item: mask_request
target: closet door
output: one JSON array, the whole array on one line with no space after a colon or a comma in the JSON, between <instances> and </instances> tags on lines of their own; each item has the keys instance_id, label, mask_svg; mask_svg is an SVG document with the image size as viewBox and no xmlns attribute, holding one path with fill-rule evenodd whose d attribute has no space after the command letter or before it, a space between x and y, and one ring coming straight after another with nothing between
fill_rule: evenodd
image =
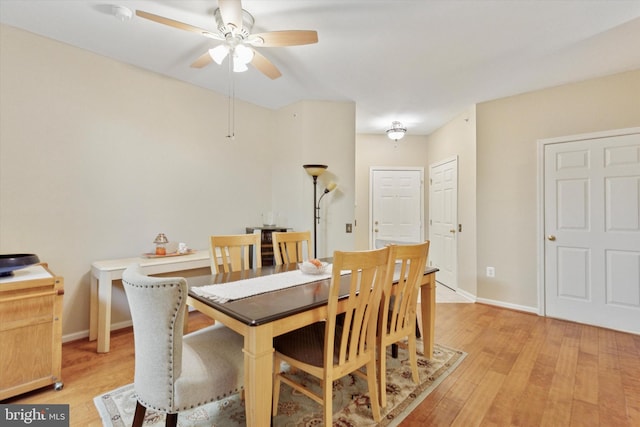
<instances>
[{"instance_id":1,"label":"closet door","mask_svg":"<svg viewBox=\"0 0 640 427\"><path fill-rule=\"evenodd\" d=\"M632 134L547 144L544 148L544 219L545 241L544 250L545 312L549 316L616 329L640 333L640 134Z\"/></svg>"}]
</instances>

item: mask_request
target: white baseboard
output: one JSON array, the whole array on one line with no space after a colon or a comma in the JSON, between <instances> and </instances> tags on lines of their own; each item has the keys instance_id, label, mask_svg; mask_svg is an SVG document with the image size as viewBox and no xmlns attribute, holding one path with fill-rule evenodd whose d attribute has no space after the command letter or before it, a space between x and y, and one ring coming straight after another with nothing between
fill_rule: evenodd
<instances>
[{"instance_id":1,"label":"white baseboard","mask_svg":"<svg viewBox=\"0 0 640 427\"><path fill-rule=\"evenodd\" d=\"M77 340L82 339L89 337L89 330L81 331L65 335L64 334L62 338L62 342L64 343ZM111 325L111 331L112 331L132 326L132 320L126 320L121 322L117 323ZM194 308L189 306L188 309L190 312L195 310Z\"/></svg>"},{"instance_id":2,"label":"white baseboard","mask_svg":"<svg viewBox=\"0 0 640 427\"><path fill-rule=\"evenodd\" d=\"M539 315L537 307L532 307L519 305L496 300L481 298L476 298L476 302L482 303L486 304L510 309L529 313Z\"/></svg>"},{"instance_id":3,"label":"white baseboard","mask_svg":"<svg viewBox=\"0 0 640 427\"><path fill-rule=\"evenodd\" d=\"M474 295L462 289L458 288L456 292L456 293L473 302L475 302L477 301L477 297Z\"/></svg>"},{"instance_id":4,"label":"white baseboard","mask_svg":"<svg viewBox=\"0 0 640 427\"><path fill-rule=\"evenodd\" d=\"M62 336L62 342L64 343L77 340L82 339L89 337L89 330L85 330L65 335ZM112 323L110 330L112 331L132 326L132 320L127 320L113 324Z\"/></svg>"}]
</instances>

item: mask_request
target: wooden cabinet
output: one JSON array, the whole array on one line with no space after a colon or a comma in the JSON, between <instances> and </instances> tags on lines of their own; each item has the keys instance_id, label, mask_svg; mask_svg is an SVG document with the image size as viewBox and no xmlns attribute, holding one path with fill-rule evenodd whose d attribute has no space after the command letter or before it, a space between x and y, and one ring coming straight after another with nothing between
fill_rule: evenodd
<instances>
[{"instance_id":1,"label":"wooden cabinet","mask_svg":"<svg viewBox=\"0 0 640 427\"><path fill-rule=\"evenodd\" d=\"M291 229L280 227L270 227L264 226L262 227L246 227L246 233L249 234L260 232L261 234L261 245L262 265L267 266L274 265L274 256L272 242L272 232L286 232Z\"/></svg>"},{"instance_id":2,"label":"wooden cabinet","mask_svg":"<svg viewBox=\"0 0 640 427\"><path fill-rule=\"evenodd\" d=\"M63 278L54 275L45 264L39 264L15 271L13 276L0 277L0 400L53 384L57 390L62 388L61 369L62 329L62 302L64 290Z\"/></svg>"}]
</instances>

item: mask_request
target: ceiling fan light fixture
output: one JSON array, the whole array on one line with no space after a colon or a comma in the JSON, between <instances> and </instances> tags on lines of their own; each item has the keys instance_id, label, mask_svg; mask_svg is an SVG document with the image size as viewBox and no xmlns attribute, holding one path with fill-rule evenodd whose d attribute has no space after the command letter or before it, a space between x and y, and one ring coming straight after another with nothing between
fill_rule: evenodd
<instances>
[{"instance_id":1,"label":"ceiling fan light fixture","mask_svg":"<svg viewBox=\"0 0 640 427\"><path fill-rule=\"evenodd\" d=\"M253 49L252 45L267 47L294 46L318 43L317 31L311 30L291 30L269 31L256 34L251 34L255 21L252 15L242 8L241 0L218 0L218 7L214 12L214 17L217 29L212 31L166 17L139 10L134 11L136 16L177 29L199 34L205 37L220 41L223 46L205 50L191 65L192 68L202 68L213 62L220 66L229 55L229 72L241 72L246 70L250 64L265 76L273 80L281 77L282 73L269 59Z\"/></svg>"},{"instance_id":2,"label":"ceiling fan light fixture","mask_svg":"<svg viewBox=\"0 0 640 427\"><path fill-rule=\"evenodd\" d=\"M393 121L392 123L392 127L386 131L387 136L391 139L395 141L397 141L405 136L407 129L403 126L401 122L397 121Z\"/></svg>"},{"instance_id":3,"label":"ceiling fan light fixture","mask_svg":"<svg viewBox=\"0 0 640 427\"><path fill-rule=\"evenodd\" d=\"M228 54L229 52L229 47L225 44L221 44L209 50L209 54L214 61L219 65L221 64Z\"/></svg>"},{"instance_id":4,"label":"ceiling fan light fixture","mask_svg":"<svg viewBox=\"0 0 640 427\"><path fill-rule=\"evenodd\" d=\"M238 44L234 49L234 63L237 59L237 61L241 62L245 65L249 63L253 60L254 54L253 50L249 48L243 44Z\"/></svg>"}]
</instances>

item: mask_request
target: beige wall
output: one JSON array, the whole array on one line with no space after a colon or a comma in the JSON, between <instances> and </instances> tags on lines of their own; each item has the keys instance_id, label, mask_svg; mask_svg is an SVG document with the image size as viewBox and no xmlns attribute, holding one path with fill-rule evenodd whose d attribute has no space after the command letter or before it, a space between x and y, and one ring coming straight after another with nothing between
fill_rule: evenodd
<instances>
[{"instance_id":1,"label":"beige wall","mask_svg":"<svg viewBox=\"0 0 640 427\"><path fill-rule=\"evenodd\" d=\"M161 76L7 26L0 25L0 253L35 253L65 280L63 333L67 339L85 336L88 328L90 268L92 261L137 256L153 249L152 239L162 231L173 241L182 241L194 248L206 248L209 234L244 233L244 227L260 225L262 211L284 211L283 220L290 226L310 228L312 184L300 165L312 161L326 162L344 191L322 202L330 220L338 223L353 217L354 109L353 103L307 102L300 104L300 126L290 124L289 110L273 111L240 101L236 103L236 140L227 141L227 103L226 96ZM325 233L326 251L351 245L343 227L328 227ZM113 324L127 323L129 315L125 296L120 287L114 291ZM275 183L288 191L272 192Z\"/></svg>"},{"instance_id":2,"label":"beige wall","mask_svg":"<svg viewBox=\"0 0 640 427\"><path fill-rule=\"evenodd\" d=\"M246 225L259 225L262 211L279 211L283 224L298 229L312 229L312 183L302 168L303 163L326 163L330 169L320 179L319 192L331 179L339 184L338 190L323 199L318 241L321 256L337 249L368 249L369 170L371 166L420 166L428 173L429 165L457 153L459 157L459 216L464 230L459 236L459 287L483 300L527 309L537 306L536 213L536 140L543 138L640 126L640 70L483 103L476 106L474 129L472 107L428 137L409 134L396 146L383 135L355 135L355 105L307 100L276 111L237 101L236 140L226 141L226 97L0 24L0 253L36 253L65 279L63 333L69 337L81 336L88 329L89 271L92 261L142 254L152 249L151 240L161 231L175 241L185 241L193 248L204 248L209 233L241 233ZM128 320L127 302L119 288L114 295L113 323ZM345 233L344 223L357 221L353 236ZM496 267L496 279L483 277L488 265Z\"/></svg>"},{"instance_id":3,"label":"beige wall","mask_svg":"<svg viewBox=\"0 0 640 427\"><path fill-rule=\"evenodd\" d=\"M477 108L477 149L478 297L482 300L497 301L523 308L537 308L537 243L542 237L537 229L537 140L547 138L640 126L640 70L615 75L562 86L479 104ZM484 273L487 266L495 266L496 278L486 278Z\"/></svg>"},{"instance_id":4,"label":"beige wall","mask_svg":"<svg viewBox=\"0 0 640 427\"><path fill-rule=\"evenodd\" d=\"M354 221L355 177L354 165L355 159L355 103L348 102L301 101L278 111L277 137L274 145L277 151L274 155L273 166L273 202L274 210L283 214L295 212L295 216L283 222L287 226L300 230L309 230L313 232L314 205L313 196L313 181L303 168L303 164L324 164L328 166L325 172L318 178L317 195L318 199L331 180L337 184L337 188L322 199L320 205L320 224L317 224L317 257L331 256L336 249L351 250L354 246L353 235L345 232L345 223ZM300 197L290 197L293 193Z\"/></svg>"}]
</instances>

